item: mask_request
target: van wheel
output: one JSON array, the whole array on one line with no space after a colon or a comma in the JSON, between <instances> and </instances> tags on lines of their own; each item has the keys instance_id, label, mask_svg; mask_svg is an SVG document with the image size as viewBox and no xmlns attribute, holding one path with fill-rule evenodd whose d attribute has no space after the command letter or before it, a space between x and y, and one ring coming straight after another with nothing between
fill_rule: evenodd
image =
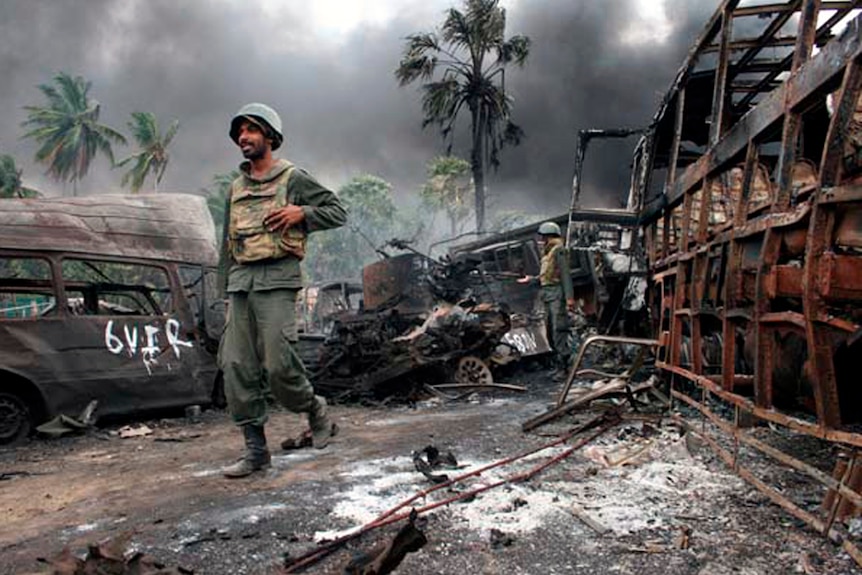
<instances>
[{"instance_id":1,"label":"van wheel","mask_svg":"<svg viewBox=\"0 0 862 575\"><path fill-rule=\"evenodd\" d=\"M30 411L24 399L19 396L9 392L0 392L0 444L14 444L24 439L29 433L31 429L31 422Z\"/></svg>"}]
</instances>

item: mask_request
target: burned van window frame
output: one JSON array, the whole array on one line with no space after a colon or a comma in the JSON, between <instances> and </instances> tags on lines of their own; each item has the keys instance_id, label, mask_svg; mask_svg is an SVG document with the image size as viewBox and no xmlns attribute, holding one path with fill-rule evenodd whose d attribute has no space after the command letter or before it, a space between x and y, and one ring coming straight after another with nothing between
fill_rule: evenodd
<instances>
[{"instance_id":1,"label":"burned van window frame","mask_svg":"<svg viewBox=\"0 0 862 575\"><path fill-rule=\"evenodd\" d=\"M204 269L201 265L179 264L177 269L183 293L191 311L194 317L195 325L201 325L205 324L204 311L207 299L205 292Z\"/></svg>"},{"instance_id":2,"label":"burned van window frame","mask_svg":"<svg viewBox=\"0 0 862 575\"><path fill-rule=\"evenodd\" d=\"M140 317L169 315L175 312L175 300L169 272L165 267L146 263L86 257L63 257L60 268L68 310L71 315L84 316L127 315Z\"/></svg>"},{"instance_id":3,"label":"burned van window frame","mask_svg":"<svg viewBox=\"0 0 862 575\"><path fill-rule=\"evenodd\" d=\"M38 320L54 313L56 309L56 291L50 261L42 257L0 254L0 321ZM32 266L23 264L35 264L41 269L33 271ZM19 302L18 297L27 298L27 302ZM18 269L13 276L11 269ZM7 303L13 304L7 308Z\"/></svg>"}]
</instances>

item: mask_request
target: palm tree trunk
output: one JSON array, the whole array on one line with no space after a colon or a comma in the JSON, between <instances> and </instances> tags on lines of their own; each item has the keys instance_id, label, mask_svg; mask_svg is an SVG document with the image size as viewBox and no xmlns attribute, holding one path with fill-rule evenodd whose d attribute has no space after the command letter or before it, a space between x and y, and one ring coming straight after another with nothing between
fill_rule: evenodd
<instances>
[{"instance_id":1,"label":"palm tree trunk","mask_svg":"<svg viewBox=\"0 0 862 575\"><path fill-rule=\"evenodd\" d=\"M485 199L484 176L484 120L478 106L471 106L472 124L472 141L471 166L475 190L476 231L480 233L485 232Z\"/></svg>"}]
</instances>

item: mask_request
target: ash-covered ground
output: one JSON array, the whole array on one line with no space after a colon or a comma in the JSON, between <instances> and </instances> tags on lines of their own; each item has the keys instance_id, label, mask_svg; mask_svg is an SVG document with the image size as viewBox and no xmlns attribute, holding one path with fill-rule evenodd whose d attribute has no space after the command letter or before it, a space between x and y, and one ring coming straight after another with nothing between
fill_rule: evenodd
<instances>
[{"instance_id":1,"label":"ash-covered ground","mask_svg":"<svg viewBox=\"0 0 862 575\"><path fill-rule=\"evenodd\" d=\"M165 564L202 573L276 573L288 561L357 528L435 485L414 467L413 453L430 445L455 456L458 467L433 471L453 478L550 443L610 405L606 402L524 434L521 423L549 408L559 389L545 371L521 376L528 393L494 390L448 402L436 397L407 406L380 408L337 406L332 410L341 432L327 449L278 453L270 470L244 480L224 480L219 468L240 455L241 437L224 413L211 411L194 424L181 418L146 422L154 433L125 439L105 427L83 437L30 443L0 450L0 510L5 520L0 525L0 573L36 573L46 568L37 558L51 558L65 546L82 555L88 545L130 531L129 552L141 551ZM704 574L862 574L846 553L771 504L677 426L648 406L570 454L566 451L590 431L418 498L407 509L450 499L450 503L422 513L427 545L406 557L395 572L414 574ZM340 573L356 554L391 540L403 521L367 533L307 568L306 573ZM303 430L299 417L277 411L266 429L272 445ZM506 482L533 473L529 479Z\"/></svg>"}]
</instances>

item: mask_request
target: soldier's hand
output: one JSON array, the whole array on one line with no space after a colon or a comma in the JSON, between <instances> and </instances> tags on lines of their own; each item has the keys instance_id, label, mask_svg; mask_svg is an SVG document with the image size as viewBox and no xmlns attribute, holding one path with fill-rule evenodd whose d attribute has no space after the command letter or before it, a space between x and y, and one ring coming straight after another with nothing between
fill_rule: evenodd
<instances>
[{"instance_id":1,"label":"soldier's hand","mask_svg":"<svg viewBox=\"0 0 862 575\"><path fill-rule=\"evenodd\" d=\"M273 232L279 231L299 225L305 218L305 214L301 206L294 205L288 205L276 209L267 214L264 218L264 225L268 231Z\"/></svg>"},{"instance_id":2,"label":"soldier's hand","mask_svg":"<svg viewBox=\"0 0 862 575\"><path fill-rule=\"evenodd\" d=\"M567 299L566 304L567 310L570 312L574 313L576 309L575 303L575 299Z\"/></svg>"},{"instance_id":3,"label":"soldier's hand","mask_svg":"<svg viewBox=\"0 0 862 575\"><path fill-rule=\"evenodd\" d=\"M533 280L533 276L526 275L516 280L517 283L526 284Z\"/></svg>"}]
</instances>

